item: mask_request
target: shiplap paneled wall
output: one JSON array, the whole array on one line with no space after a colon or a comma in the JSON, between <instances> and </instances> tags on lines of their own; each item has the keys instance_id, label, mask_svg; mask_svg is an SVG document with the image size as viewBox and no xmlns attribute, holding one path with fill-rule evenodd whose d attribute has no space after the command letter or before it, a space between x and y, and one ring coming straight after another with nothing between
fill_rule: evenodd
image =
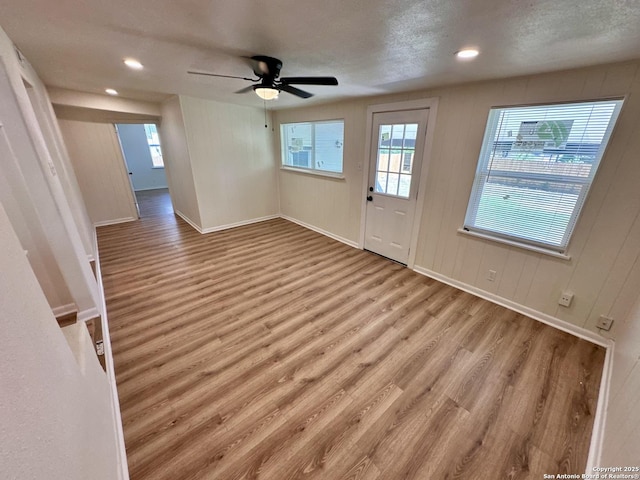
<instances>
[{"instance_id":1,"label":"shiplap paneled wall","mask_svg":"<svg viewBox=\"0 0 640 480\"><path fill-rule=\"evenodd\" d=\"M361 214L362 164L365 160L366 110L368 105L423 98L439 97L438 116L429 120L436 122L435 140L432 146L424 208L420 226L416 266L588 329L595 330L595 322L601 313L621 319L633 299L618 295L630 277L632 267L640 253L640 163L636 160L640 147L640 90L639 61L574 70L441 88L406 94L371 98L275 112L276 130L280 123L337 118L345 118L345 179L341 181L285 171L280 172L280 201L283 214L352 241L357 241ZM627 98L608 149L586 203L569 247L570 260L564 260L460 234L456 231L462 226L489 109L493 106L593 99L626 95ZM556 302L563 290L574 291L575 297L571 308L560 307ZM494 283L485 279L489 268L499 273ZM279 160L279 135L276 131L275 154ZM617 323L610 334L616 336Z\"/></svg>"},{"instance_id":2,"label":"shiplap paneled wall","mask_svg":"<svg viewBox=\"0 0 640 480\"><path fill-rule=\"evenodd\" d=\"M300 109L274 111L274 148L274 156L278 165L281 165L280 124L298 122L339 119L344 119L343 179L318 176L290 170L280 169L279 179L280 199L280 209L282 214L357 244L359 233L361 209L362 177L365 150L365 131L367 102L360 100Z\"/></svg>"},{"instance_id":3,"label":"shiplap paneled wall","mask_svg":"<svg viewBox=\"0 0 640 480\"><path fill-rule=\"evenodd\" d=\"M622 465L638 466L640 439L640 415L638 411L638 400L640 396L640 296L622 323L621 328L626 333L616 342L609 402L605 428L605 432L601 465ZM640 268L636 268L635 281L640 281Z\"/></svg>"},{"instance_id":4,"label":"shiplap paneled wall","mask_svg":"<svg viewBox=\"0 0 640 480\"><path fill-rule=\"evenodd\" d=\"M277 176L274 162L271 129L264 127L264 110L182 96L180 100L197 199L203 232L272 216L278 213Z\"/></svg>"},{"instance_id":5,"label":"shiplap paneled wall","mask_svg":"<svg viewBox=\"0 0 640 480\"><path fill-rule=\"evenodd\" d=\"M193 173L185 130L184 121L179 98L175 96L162 103L162 120L159 131L165 166L165 171L174 208L177 212L199 228L202 226L196 193Z\"/></svg>"},{"instance_id":6,"label":"shiplap paneled wall","mask_svg":"<svg viewBox=\"0 0 640 480\"><path fill-rule=\"evenodd\" d=\"M113 124L85 122L72 120L59 120L60 128L72 162L90 219L95 224L103 224L134 220L138 217L135 204L117 135Z\"/></svg>"}]
</instances>

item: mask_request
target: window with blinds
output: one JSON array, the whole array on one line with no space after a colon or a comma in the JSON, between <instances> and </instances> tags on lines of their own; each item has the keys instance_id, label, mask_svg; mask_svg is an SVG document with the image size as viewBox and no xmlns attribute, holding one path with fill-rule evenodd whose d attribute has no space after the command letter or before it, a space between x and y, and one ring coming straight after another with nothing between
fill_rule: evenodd
<instances>
[{"instance_id":1,"label":"window with blinds","mask_svg":"<svg viewBox=\"0 0 640 480\"><path fill-rule=\"evenodd\" d=\"M323 121L281 124L281 140L282 166L334 173L343 173L343 156L344 120L332 120L330 121Z\"/></svg>"},{"instance_id":2,"label":"window with blinds","mask_svg":"<svg viewBox=\"0 0 640 480\"><path fill-rule=\"evenodd\" d=\"M463 229L496 238L564 253L622 105L621 99L599 101L516 107L492 108L489 115Z\"/></svg>"}]
</instances>

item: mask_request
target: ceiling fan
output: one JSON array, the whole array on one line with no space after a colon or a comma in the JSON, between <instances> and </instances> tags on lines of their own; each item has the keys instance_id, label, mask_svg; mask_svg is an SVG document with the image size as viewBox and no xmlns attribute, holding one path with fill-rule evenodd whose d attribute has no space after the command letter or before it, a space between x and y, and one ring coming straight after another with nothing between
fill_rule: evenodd
<instances>
[{"instance_id":1,"label":"ceiling fan","mask_svg":"<svg viewBox=\"0 0 640 480\"><path fill-rule=\"evenodd\" d=\"M187 71L190 74L229 78L235 78L258 83L244 88L234 93L245 93L252 90L263 100L272 100L278 98L279 92L282 91L292 94L301 98L311 98L313 94L295 87L291 85L325 85L334 86L339 84L335 77L279 77L282 66L282 61L276 58L260 55L249 57L253 72L257 78L251 78L194 71Z\"/></svg>"}]
</instances>

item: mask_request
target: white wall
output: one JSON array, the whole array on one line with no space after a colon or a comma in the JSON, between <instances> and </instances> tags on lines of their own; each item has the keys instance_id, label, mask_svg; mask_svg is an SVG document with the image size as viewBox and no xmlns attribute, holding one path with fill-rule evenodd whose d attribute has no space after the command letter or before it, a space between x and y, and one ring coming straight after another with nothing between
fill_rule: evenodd
<instances>
[{"instance_id":1,"label":"white wall","mask_svg":"<svg viewBox=\"0 0 640 480\"><path fill-rule=\"evenodd\" d=\"M592 330L599 315L604 314L620 319L630 306L629 299L618 297L618 293L628 280L629 270L640 254L640 174L638 125L640 118L640 61L570 71L462 85L405 94L328 104L320 106L275 112L276 128L280 123L337 118L345 118L345 180L336 180L285 171L280 172L280 200L282 213L354 242L358 242L362 200L362 164L365 160L366 105L422 98L439 97L438 116L428 120L436 123L436 127L419 236L416 266L483 290L541 312ZM457 230L462 226L488 113L490 106L588 99L629 94L569 247L571 260L567 261L458 234ZM575 293L574 303L569 309L558 306L557 300L564 289ZM487 282L485 273L490 269L498 272L496 282ZM610 335L617 337L618 321ZM279 157L279 141L274 153Z\"/></svg>"},{"instance_id":2,"label":"white wall","mask_svg":"<svg viewBox=\"0 0 640 480\"><path fill-rule=\"evenodd\" d=\"M77 91L54 87L48 87L48 92L51 103L57 106L63 106L72 107L94 111L116 112L134 114L139 117L146 116L153 118L159 118L161 110L159 103L141 101L122 98L117 96L103 95Z\"/></svg>"},{"instance_id":3,"label":"white wall","mask_svg":"<svg viewBox=\"0 0 640 480\"><path fill-rule=\"evenodd\" d=\"M85 207L80 189L57 123L55 114L44 87L28 86L27 91L45 141L67 199L86 252L90 258L95 258L94 230Z\"/></svg>"},{"instance_id":4,"label":"white wall","mask_svg":"<svg viewBox=\"0 0 640 480\"><path fill-rule=\"evenodd\" d=\"M36 210L31 202L28 188L19 168L19 163L11 151L9 140L5 132L4 127L0 127L0 155L2 159L0 182L0 202L12 220L23 249L28 253L28 259L48 301L51 308L60 311L71 310L75 308L73 298L59 269L53 252L45 239L47 237Z\"/></svg>"},{"instance_id":5,"label":"white wall","mask_svg":"<svg viewBox=\"0 0 640 480\"><path fill-rule=\"evenodd\" d=\"M137 219L137 212L118 138L113 124L66 120L58 120L75 172L89 216L93 224L99 225L129 221Z\"/></svg>"},{"instance_id":6,"label":"white wall","mask_svg":"<svg viewBox=\"0 0 640 480\"><path fill-rule=\"evenodd\" d=\"M2 420L0 443L2 477L9 479L25 479L56 478L70 480L100 479L111 480L119 478L116 443L111 416L110 395L106 377L94 355L86 357L82 364L78 363L55 319L32 271L4 210L0 205L0 305L0 366L0 413ZM86 327L79 323L76 328L83 328L86 341Z\"/></svg>"},{"instance_id":7,"label":"white wall","mask_svg":"<svg viewBox=\"0 0 640 480\"><path fill-rule=\"evenodd\" d=\"M175 96L162 103L162 120L159 130L167 179L175 212L184 217L195 226L201 229L201 220L192 167L190 159L190 154L185 131L184 121L179 98Z\"/></svg>"},{"instance_id":8,"label":"white wall","mask_svg":"<svg viewBox=\"0 0 640 480\"><path fill-rule=\"evenodd\" d=\"M264 110L181 96L180 101L201 219L201 226L204 231L272 216L278 214L277 178L273 156L272 130L264 127Z\"/></svg>"},{"instance_id":9,"label":"white wall","mask_svg":"<svg viewBox=\"0 0 640 480\"><path fill-rule=\"evenodd\" d=\"M87 238L83 241L82 226L77 223L78 215L74 214L74 209L82 209L83 205L74 203L74 199L65 190L58 168L67 158L59 158L60 152L47 143L47 133L43 132L38 115L50 115L51 109L40 108L34 109L33 98L43 99L46 103L47 96L44 86L26 59L18 59L11 40L0 29L0 122L3 126L3 136L9 152L0 159L0 170L18 173L13 178L22 177L21 182L28 192L28 198L15 198L18 203L26 202L28 209L35 213L35 217L28 220L35 223L30 233L39 235L32 237L32 245L46 262L55 262L63 278L67 290L58 292L61 299L70 293L76 307L84 315L98 315L100 304L96 280L91 270L87 256ZM24 83L28 84L35 90L31 98ZM24 217L10 219L15 224L24 220ZM51 125L55 124L55 120L51 117L46 121ZM47 132L56 135L53 128Z\"/></svg>"},{"instance_id":10,"label":"white wall","mask_svg":"<svg viewBox=\"0 0 640 480\"><path fill-rule=\"evenodd\" d=\"M612 379L606 420L603 452L600 464L604 466L638 465L640 440L640 413L638 409L638 401L640 397L640 287L640 260L636 260L630 273L626 287L619 292L620 297L636 298L627 314L618 320L618 339L615 343Z\"/></svg>"},{"instance_id":11,"label":"white wall","mask_svg":"<svg viewBox=\"0 0 640 480\"><path fill-rule=\"evenodd\" d=\"M343 170L344 179L323 177L287 170L279 170L280 209L282 214L316 227L354 243L358 243L361 213L362 183L362 166L365 154L366 101L361 100L328 104L314 107L277 111L273 112L276 138L274 156L277 166L281 165L280 144L280 123L286 123L338 119L344 119Z\"/></svg>"},{"instance_id":12,"label":"white wall","mask_svg":"<svg viewBox=\"0 0 640 480\"><path fill-rule=\"evenodd\" d=\"M163 168L154 168L144 125L142 124L117 124L118 134L127 165L131 173L130 177L135 191L152 189L167 188L166 176Z\"/></svg>"}]
</instances>

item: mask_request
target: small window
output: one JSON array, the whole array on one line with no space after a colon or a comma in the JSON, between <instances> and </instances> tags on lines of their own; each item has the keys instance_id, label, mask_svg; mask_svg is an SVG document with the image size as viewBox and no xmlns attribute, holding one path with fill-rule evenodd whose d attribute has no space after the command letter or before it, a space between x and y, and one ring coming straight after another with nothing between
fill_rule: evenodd
<instances>
[{"instance_id":1,"label":"small window","mask_svg":"<svg viewBox=\"0 0 640 480\"><path fill-rule=\"evenodd\" d=\"M164 168L163 158L158 134L156 124L145 124L144 126L147 139L151 155L153 168Z\"/></svg>"},{"instance_id":2,"label":"small window","mask_svg":"<svg viewBox=\"0 0 640 480\"><path fill-rule=\"evenodd\" d=\"M327 121L281 124L282 166L312 170L322 172L343 173L344 120Z\"/></svg>"},{"instance_id":3,"label":"small window","mask_svg":"<svg viewBox=\"0 0 640 480\"><path fill-rule=\"evenodd\" d=\"M470 231L509 241L564 253L622 105L622 100L602 101L519 107L494 108L490 110L477 168L476 175L466 214L464 229Z\"/></svg>"}]
</instances>

